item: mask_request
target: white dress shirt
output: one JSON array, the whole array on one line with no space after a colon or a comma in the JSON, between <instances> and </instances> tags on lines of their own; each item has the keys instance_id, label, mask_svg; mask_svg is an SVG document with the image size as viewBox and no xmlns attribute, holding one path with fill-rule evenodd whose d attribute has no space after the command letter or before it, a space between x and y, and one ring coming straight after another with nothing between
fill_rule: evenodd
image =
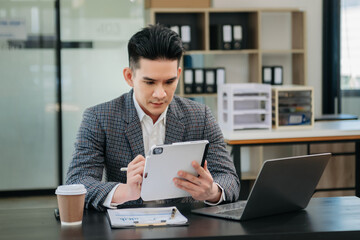
<instances>
[{"instance_id":1,"label":"white dress shirt","mask_svg":"<svg viewBox=\"0 0 360 240\"><path fill-rule=\"evenodd\" d=\"M149 151L153 145L159 145L164 144L165 140L166 124L166 115L168 108L163 112L154 124L150 116L146 115L146 114L141 108L135 98L135 94L133 94L133 101L140 121L142 129L144 147L144 151L146 155L150 152ZM120 184L117 184L108 195L104 201L103 206L109 208L115 208L120 204L111 203L114 194L116 189ZM210 203L205 201L206 204L212 205L216 205L220 203L225 200L225 193L223 189L220 185L216 183L222 191L222 195L218 203Z\"/></svg>"}]
</instances>

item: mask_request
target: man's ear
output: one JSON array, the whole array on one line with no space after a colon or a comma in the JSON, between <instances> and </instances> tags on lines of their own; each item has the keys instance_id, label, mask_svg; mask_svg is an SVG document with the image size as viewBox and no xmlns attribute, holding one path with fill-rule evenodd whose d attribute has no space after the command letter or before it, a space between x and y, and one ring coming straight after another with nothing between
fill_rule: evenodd
<instances>
[{"instance_id":1,"label":"man's ear","mask_svg":"<svg viewBox=\"0 0 360 240\"><path fill-rule=\"evenodd\" d=\"M132 76L133 78L133 73L131 69L132 68L127 67L125 68L124 68L123 72L124 78L127 83L130 87L133 87L133 83Z\"/></svg>"}]
</instances>

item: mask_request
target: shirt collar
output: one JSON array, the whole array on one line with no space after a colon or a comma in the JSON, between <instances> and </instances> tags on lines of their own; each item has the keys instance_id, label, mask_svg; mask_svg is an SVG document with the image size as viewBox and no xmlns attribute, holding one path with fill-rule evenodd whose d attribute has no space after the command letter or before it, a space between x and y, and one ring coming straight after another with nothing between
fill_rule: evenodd
<instances>
[{"instance_id":1,"label":"shirt collar","mask_svg":"<svg viewBox=\"0 0 360 240\"><path fill-rule=\"evenodd\" d=\"M135 93L133 91L133 100L140 122L142 122L145 116L147 116L151 119L142 109L138 103L135 97ZM164 125L166 122L166 114L168 109L168 105L167 107L163 113L160 116L157 121L154 125L159 122L163 120Z\"/></svg>"}]
</instances>

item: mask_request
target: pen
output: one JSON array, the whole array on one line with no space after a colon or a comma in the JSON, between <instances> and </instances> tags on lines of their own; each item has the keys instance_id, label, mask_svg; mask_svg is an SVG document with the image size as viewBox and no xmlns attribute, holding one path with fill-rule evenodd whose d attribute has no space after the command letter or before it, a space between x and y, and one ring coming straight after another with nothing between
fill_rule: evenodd
<instances>
[{"instance_id":1,"label":"pen","mask_svg":"<svg viewBox=\"0 0 360 240\"><path fill-rule=\"evenodd\" d=\"M120 171L127 171L128 168L126 167L121 167Z\"/></svg>"},{"instance_id":2,"label":"pen","mask_svg":"<svg viewBox=\"0 0 360 240\"><path fill-rule=\"evenodd\" d=\"M175 217L176 211L178 209L174 208L173 207L171 215L171 219L173 219Z\"/></svg>"},{"instance_id":3,"label":"pen","mask_svg":"<svg viewBox=\"0 0 360 240\"><path fill-rule=\"evenodd\" d=\"M142 223L144 224L140 223L135 223L134 226L139 227L144 227L159 226L166 226L167 224L166 222L163 222L159 223Z\"/></svg>"}]
</instances>

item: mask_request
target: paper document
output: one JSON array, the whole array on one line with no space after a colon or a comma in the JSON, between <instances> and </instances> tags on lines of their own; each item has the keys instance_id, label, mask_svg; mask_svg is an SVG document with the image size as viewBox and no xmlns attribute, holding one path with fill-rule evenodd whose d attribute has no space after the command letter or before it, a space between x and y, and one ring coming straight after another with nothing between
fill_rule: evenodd
<instances>
[{"instance_id":1,"label":"paper document","mask_svg":"<svg viewBox=\"0 0 360 240\"><path fill-rule=\"evenodd\" d=\"M137 208L115 209L108 209L107 211L109 218L112 229L113 228L142 227L155 226L167 226L186 225L188 221L186 217L184 217L176 207L161 207L157 208Z\"/></svg>"}]
</instances>

